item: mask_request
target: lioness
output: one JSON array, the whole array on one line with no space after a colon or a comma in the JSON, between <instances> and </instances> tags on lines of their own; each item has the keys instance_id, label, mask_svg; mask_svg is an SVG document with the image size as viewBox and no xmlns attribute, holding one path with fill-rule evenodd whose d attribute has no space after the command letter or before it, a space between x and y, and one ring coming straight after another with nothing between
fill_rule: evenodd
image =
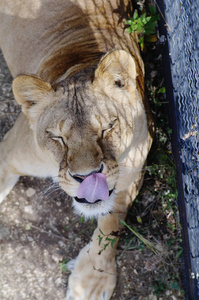
<instances>
[{"instance_id":1,"label":"lioness","mask_svg":"<svg viewBox=\"0 0 199 300\"><path fill-rule=\"evenodd\" d=\"M120 229L119 218L124 219L128 210L137 194L141 185L143 174L142 170L152 142L152 122L147 107L144 91L144 68L140 53L136 34L129 35L125 30L124 19L129 17L132 8L129 0L64 0L36 0L32 1L0 0L0 45L13 77L13 91L16 101L21 105L22 111L13 127L6 135L0 146L0 200L2 201L14 186L20 176L26 175L57 178L60 188L73 198L73 204L76 211L85 216L98 218L98 226L93 235L90 243L81 250L76 260L73 261L73 270L70 276L66 298L87 300L110 299L116 283L115 256L116 243L107 247L105 251L100 251L103 246L98 243L99 228L106 235L114 236Z\"/></svg>"}]
</instances>

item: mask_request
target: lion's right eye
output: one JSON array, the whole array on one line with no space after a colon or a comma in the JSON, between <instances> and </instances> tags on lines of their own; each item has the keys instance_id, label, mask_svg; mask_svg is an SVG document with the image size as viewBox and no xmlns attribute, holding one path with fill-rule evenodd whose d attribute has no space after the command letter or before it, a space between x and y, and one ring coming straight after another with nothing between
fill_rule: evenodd
<instances>
[{"instance_id":1,"label":"lion's right eye","mask_svg":"<svg viewBox=\"0 0 199 300\"><path fill-rule=\"evenodd\" d=\"M66 144L63 137L61 136L56 136L50 131L46 130L46 134L47 133L49 138L55 141L57 141L63 146L67 145Z\"/></svg>"},{"instance_id":2,"label":"lion's right eye","mask_svg":"<svg viewBox=\"0 0 199 300\"><path fill-rule=\"evenodd\" d=\"M63 137L59 136L57 137L55 136L50 138L53 139L55 141L59 141L63 147L64 146L66 145L64 140Z\"/></svg>"}]
</instances>

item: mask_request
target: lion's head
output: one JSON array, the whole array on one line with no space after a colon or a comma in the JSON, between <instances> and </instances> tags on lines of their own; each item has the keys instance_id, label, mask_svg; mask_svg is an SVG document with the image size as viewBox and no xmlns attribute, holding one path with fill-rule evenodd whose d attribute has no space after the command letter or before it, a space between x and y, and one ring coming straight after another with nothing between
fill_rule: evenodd
<instances>
[{"instance_id":1,"label":"lion's head","mask_svg":"<svg viewBox=\"0 0 199 300\"><path fill-rule=\"evenodd\" d=\"M138 140L142 130L147 131L143 104L136 86L136 65L134 60L126 51L118 50L109 53L103 57L95 69L85 69L63 78L53 86L34 75L20 75L13 81L13 89L15 97L29 121L39 148L47 154L58 167L58 179L60 187L73 198L75 208L86 216L90 216L107 213L114 208L114 195L123 188L119 182L121 175L120 164L127 157L132 145L136 143L135 134ZM122 184L126 188L125 183Z\"/></svg>"}]
</instances>

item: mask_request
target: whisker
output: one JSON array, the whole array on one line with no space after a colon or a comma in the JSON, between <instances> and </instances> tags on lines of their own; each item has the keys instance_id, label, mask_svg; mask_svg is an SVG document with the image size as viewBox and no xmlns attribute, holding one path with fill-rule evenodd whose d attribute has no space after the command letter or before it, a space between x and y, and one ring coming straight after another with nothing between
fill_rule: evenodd
<instances>
[{"instance_id":1,"label":"whisker","mask_svg":"<svg viewBox=\"0 0 199 300\"><path fill-rule=\"evenodd\" d=\"M41 191L41 195L44 196L49 196L54 193L58 191L61 192L63 191L60 187L58 183L59 182L54 182L50 181L49 184L49 186L44 187L44 189L45 190Z\"/></svg>"},{"instance_id":2,"label":"whisker","mask_svg":"<svg viewBox=\"0 0 199 300\"><path fill-rule=\"evenodd\" d=\"M48 196L52 195L52 194L57 192L57 191L61 192L61 189L59 187L56 187L52 188L51 189L49 188L46 192L45 190L43 194L44 196Z\"/></svg>"}]
</instances>

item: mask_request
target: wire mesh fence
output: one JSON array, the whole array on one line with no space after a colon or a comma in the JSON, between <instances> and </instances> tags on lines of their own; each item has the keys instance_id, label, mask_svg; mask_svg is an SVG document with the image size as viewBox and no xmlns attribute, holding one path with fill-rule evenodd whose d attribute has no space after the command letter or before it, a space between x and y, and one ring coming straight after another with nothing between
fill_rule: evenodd
<instances>
[{"instance_id":1,"label":"wire mesh fence","mask_svg":"<svg viewBox=\"0 0 199 300\"><path fill-rule=\"evenodd\" d=\"M186 294L187 299L199 299L199 0L159 0L158 4L160 11L164 13L161 20L160 31L167 38L167 44L164 50L165 79L167 88L167 97L169 98L172 118L173 138L173 146L177 169L179 196L179 204L180 216L183 229L184 253L184 270Z\"/></svg>"}]
</instances>

